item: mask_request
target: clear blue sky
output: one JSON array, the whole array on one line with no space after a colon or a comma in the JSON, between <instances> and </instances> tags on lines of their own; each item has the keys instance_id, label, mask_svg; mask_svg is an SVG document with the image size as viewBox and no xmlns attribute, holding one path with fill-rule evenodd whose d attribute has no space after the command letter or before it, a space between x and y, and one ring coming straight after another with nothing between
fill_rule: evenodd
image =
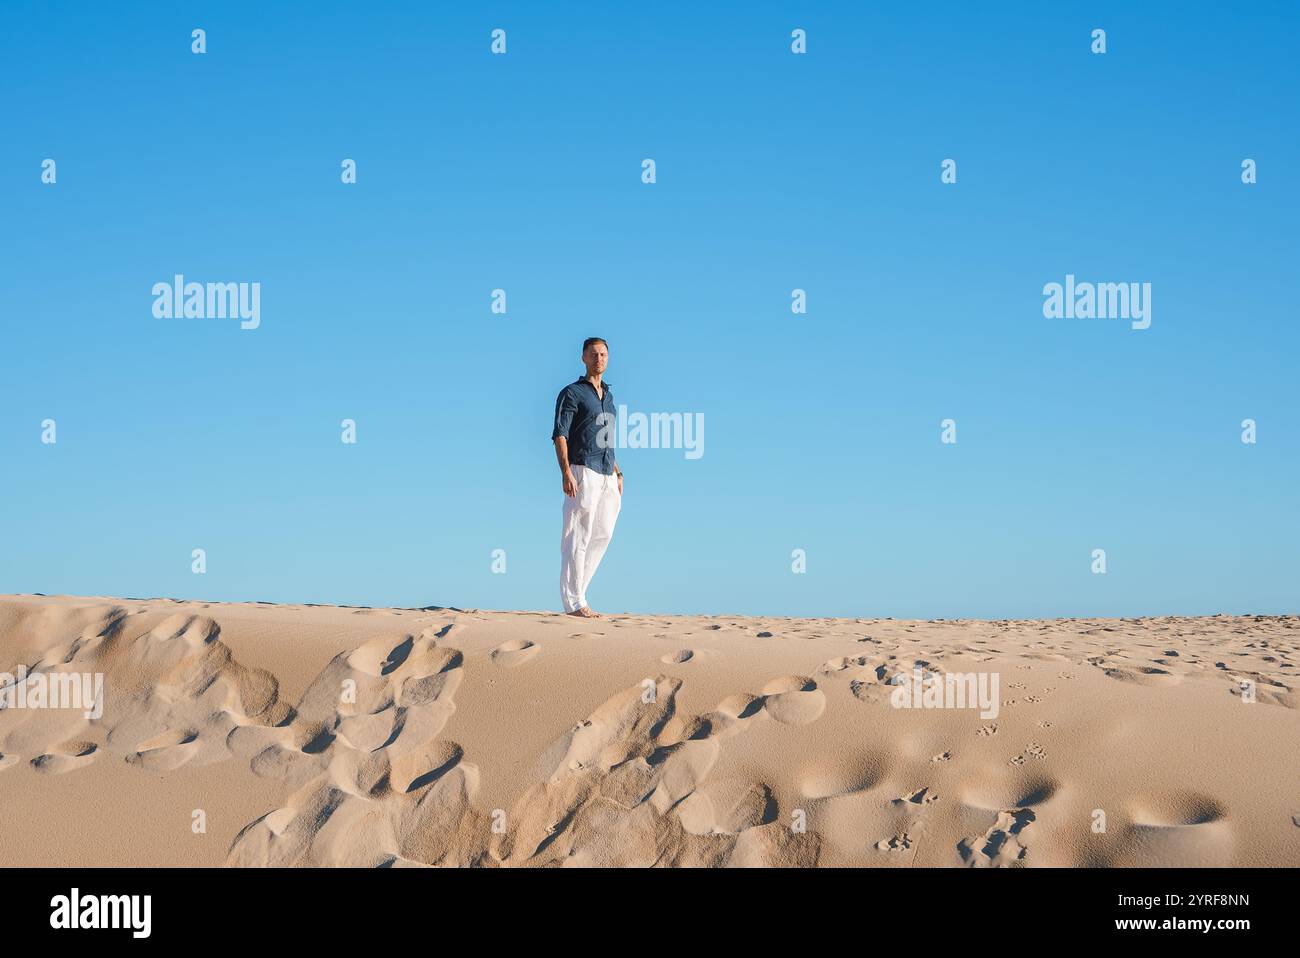
<instances>
[{"instance_id":1,"label":"clear blue sky","mask_svg":"<svg viewBox=\"0 0 1300 958\"><path fill-rule=\"evenodd\" d=\"M588 597L599 610L818 616L996 617L1300 611L1300 378L1297 374L1298 81L1296 4L606 4L393 4L133 3L7 2L0 37L3 350L0 356L0 591L529 609L557 608L561 486L549 438L555 392L580 373L579 344L589 334L608 338L615 395L633 410L704 413L705 455L689 462L679 450L622 450L628 485L615 539ZM1044 318L1042 286L1065 278L1152 283L1152 325ZM193 280L261 282L261 323L153 318L151 286L179 272ZM958 444L940 444L940 420L957 420ZM808 54L789 52L793 28L808 30ZM790 313L793 288L808 290L808 314ZM191 574L191 549L207 550L207 575ZM495 27L507 29L508 54L489 53ZM1258 161L1258 184L1241 184L1242 159ZM344 417L358 421L357 445L339 441ZM496 287L508 291L508 315L488 310ZM192 28L207 30L207 54L190 53ZM1239 441L1245 417L1258 420L1258 444ZM958 161L958 183L939 183L944 158ZM340 183L342 159L357 160L358 183ZM1091 574L1092 549L1107 550L1107 575ZM1094 27L1107 30L1107 54L1089 52ZM43 419L57 420L57 445L40 443ZM491 550L506 549L507 574L491 574ZM57 160L57 184L40 183L43 159ZM807 550L808 573L791 574L794 548ZM640 182L645 157L657 160L658 183Z\"/></svg>"}]
</instances>

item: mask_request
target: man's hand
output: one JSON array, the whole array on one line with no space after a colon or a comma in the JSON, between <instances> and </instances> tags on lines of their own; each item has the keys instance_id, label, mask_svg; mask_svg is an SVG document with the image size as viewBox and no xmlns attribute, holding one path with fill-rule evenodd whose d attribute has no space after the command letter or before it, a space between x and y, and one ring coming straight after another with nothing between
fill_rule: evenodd
<instances>
[{"instance_id":1,"label":"man's hand","mask_svg":"<svg viewBox=\"0 0 1300 958\"><path fill-rule=\"evenodd\" d=\"M570 469L565 469L562 480L562 486L564 494L569 497L576 497L577 485L575 477Z\"/></svg>"}]
</instances>

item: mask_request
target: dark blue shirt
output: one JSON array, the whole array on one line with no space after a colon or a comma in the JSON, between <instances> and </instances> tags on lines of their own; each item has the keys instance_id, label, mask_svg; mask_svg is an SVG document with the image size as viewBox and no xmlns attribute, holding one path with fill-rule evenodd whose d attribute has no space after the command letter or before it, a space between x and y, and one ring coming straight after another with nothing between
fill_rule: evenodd
<instances>
[{"instance_id":1,"label":"dark blue shirt","mask_svg":"<svg viewBox=\"0 0 1300 958\"><path fill-rule=\"evenodd\" d=\"M616 462L614 444L616 433L616 415L611 386L607 382L602 384L603 396L598 396L595 388L585 376L564 387L557 397L552 441L561 435L567 438L568 462L572 465L582 465L605 475L614 474Z\"/></svg>"}]
</instances>

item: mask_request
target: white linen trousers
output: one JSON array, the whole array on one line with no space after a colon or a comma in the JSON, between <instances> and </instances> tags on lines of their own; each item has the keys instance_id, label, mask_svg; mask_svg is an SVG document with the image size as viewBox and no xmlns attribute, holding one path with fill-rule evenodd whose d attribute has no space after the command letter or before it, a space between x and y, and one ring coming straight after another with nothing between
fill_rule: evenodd
<instances>
[{"instance_id":1,"label":"white linen trousers","mask_svg":"<svg viewBox=\"0 0 1300 958\"><path fill-rule=\"evenodd\" d=\"M561 596L565 612L572 612L587 606L586 591L611 540L621 503L617 473L606 475L583 465L571 465L577 487L576 496L564 496L561 553Z\"/></svg>"}]
</instances>

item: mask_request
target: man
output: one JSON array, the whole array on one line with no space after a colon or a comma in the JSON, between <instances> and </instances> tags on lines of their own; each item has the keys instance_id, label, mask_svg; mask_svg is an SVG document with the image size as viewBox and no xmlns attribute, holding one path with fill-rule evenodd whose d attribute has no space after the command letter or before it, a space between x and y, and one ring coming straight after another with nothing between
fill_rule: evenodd
<instances>
[{"instance_id":1,"label":"man","mask_svg":"<svg viewBox=\"0 0 1300 958\"><path fill-rule=\"evenodd\" d=\"M616 462L613 439L616 415L611 387L601 379L608 363L608 345L604 339L593 337L584 340L581 357L587 374L562 389L557 398L552 438L561 472L564 497L561 554L561 594L565 613L579 617L600 617L587 604L585 593L610 541L621 505L623 475Z\"/></svg>"}]
</instances>

